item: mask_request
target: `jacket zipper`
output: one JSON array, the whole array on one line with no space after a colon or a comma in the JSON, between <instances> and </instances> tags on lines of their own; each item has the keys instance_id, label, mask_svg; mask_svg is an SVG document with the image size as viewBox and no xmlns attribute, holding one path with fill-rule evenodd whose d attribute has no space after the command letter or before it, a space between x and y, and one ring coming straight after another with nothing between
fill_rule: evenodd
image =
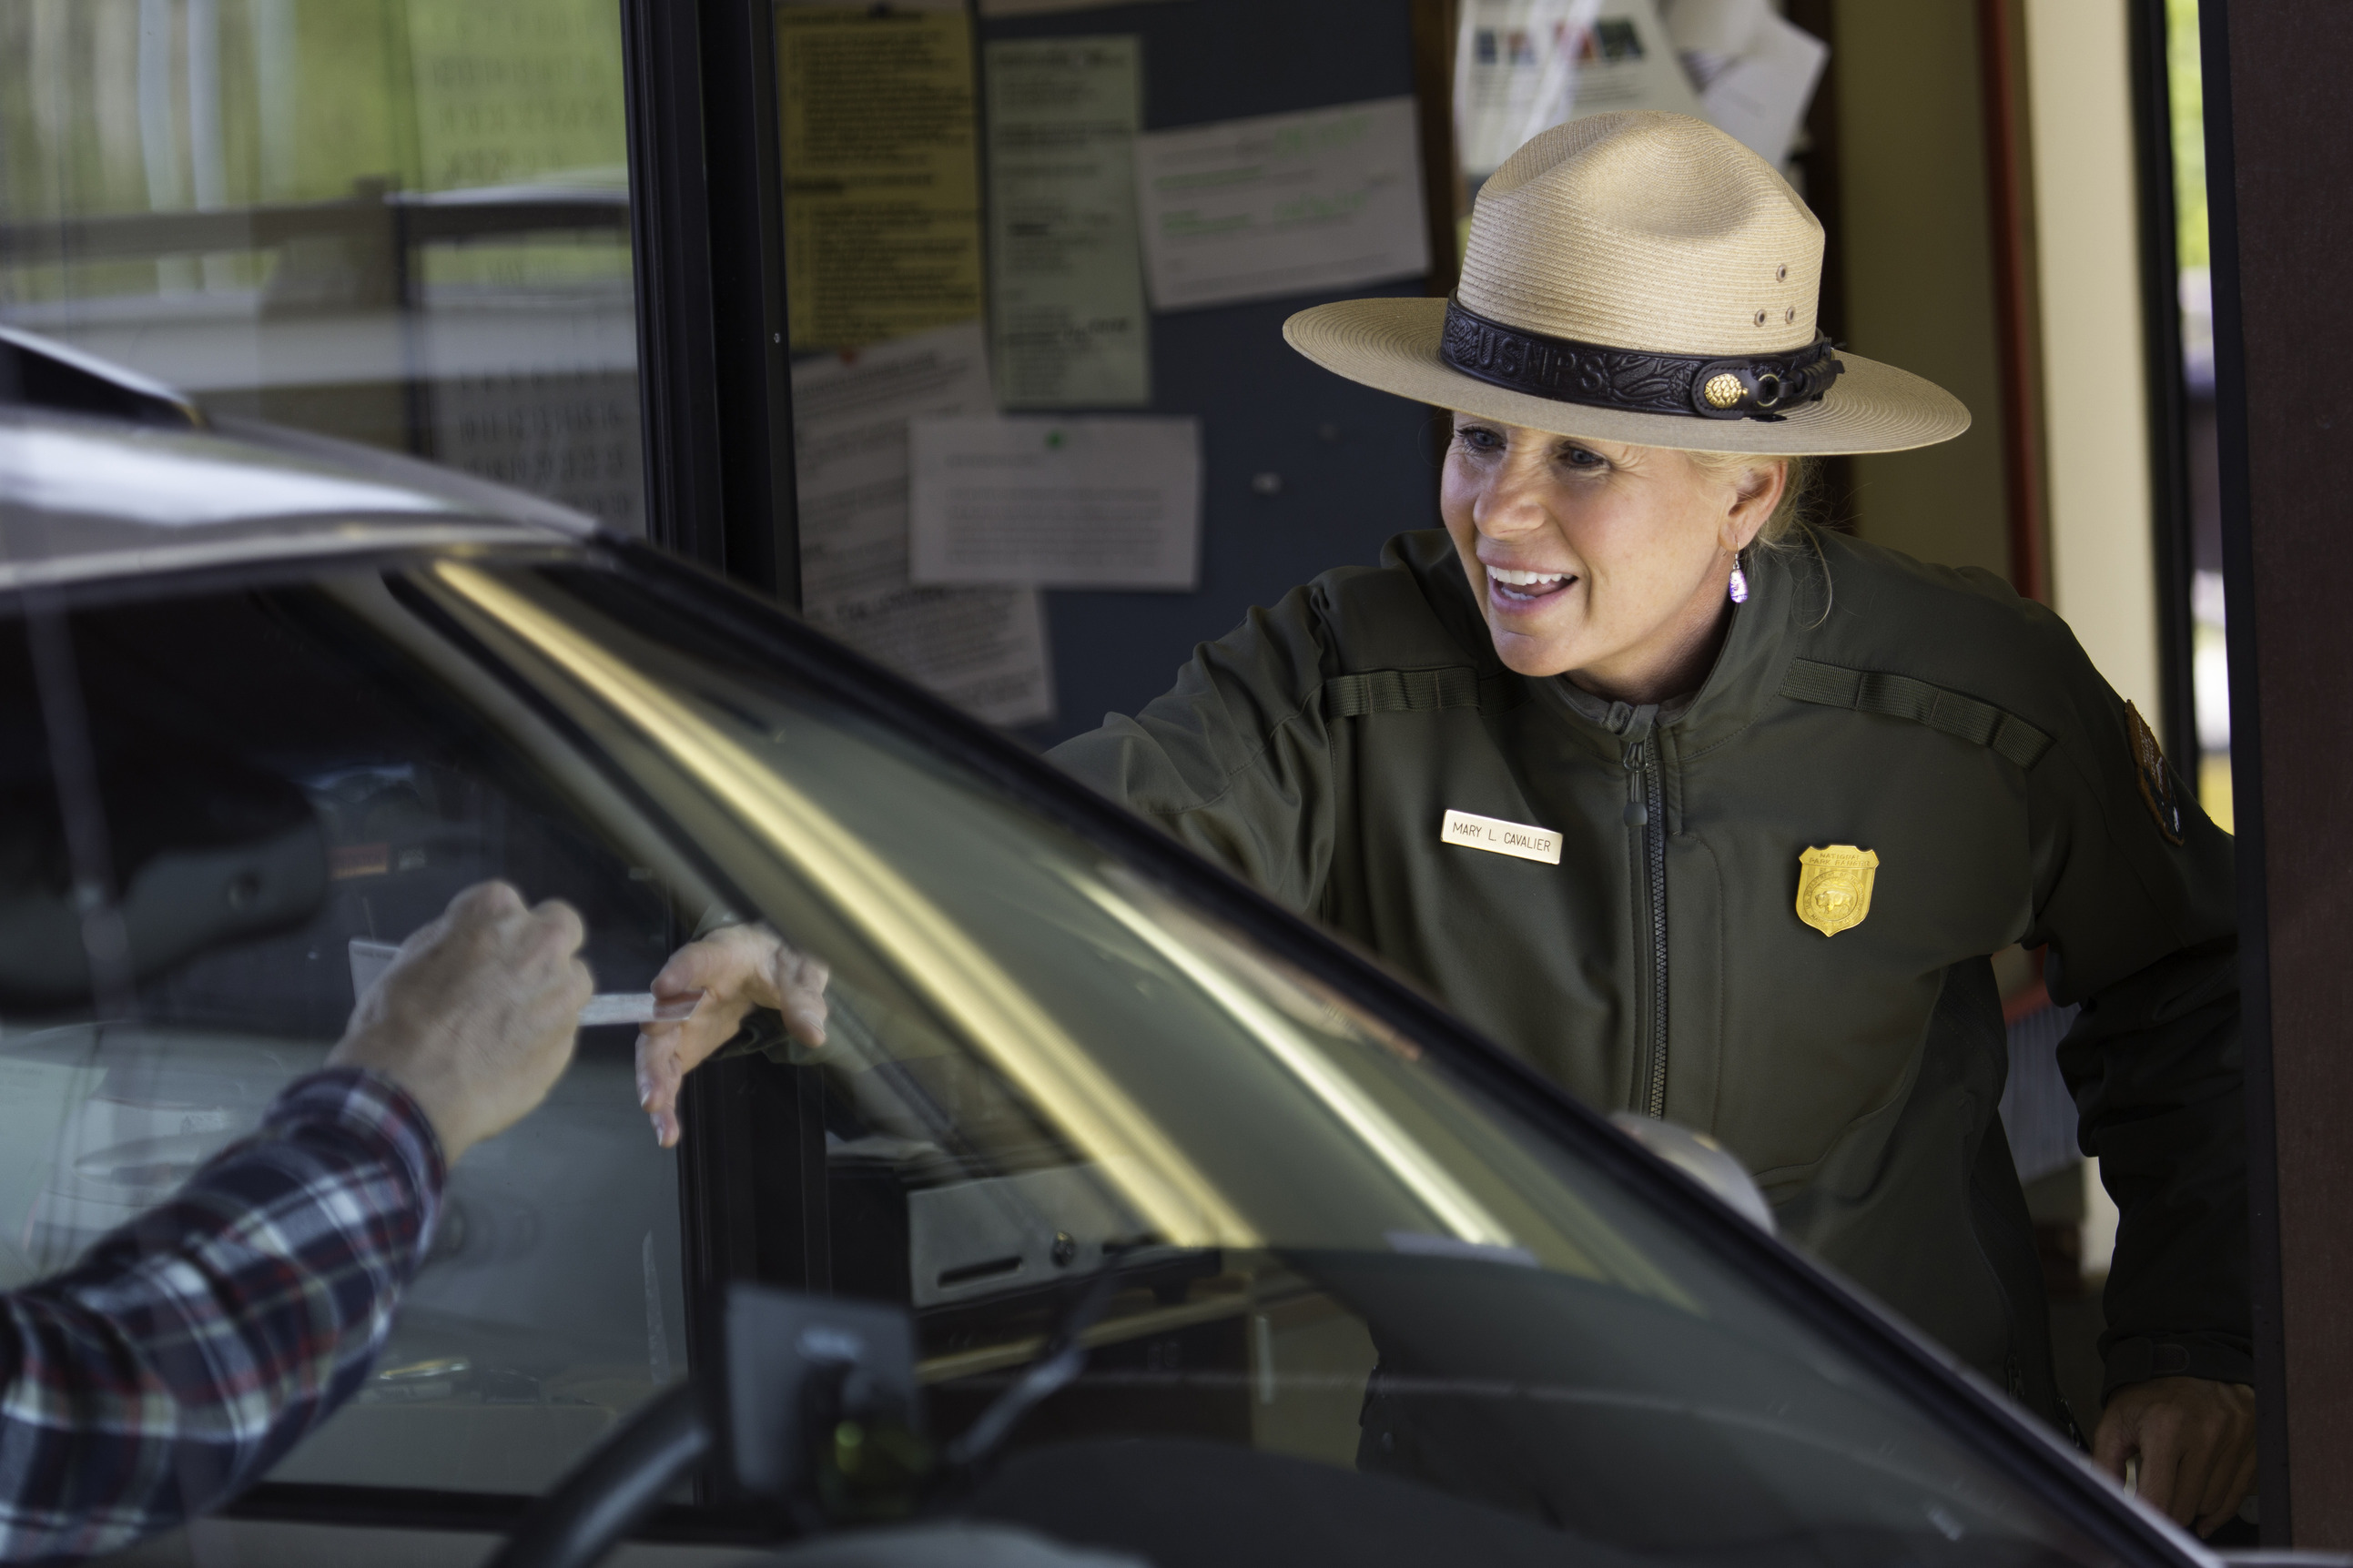
<instances>
[{"instance_id":1,"label":"jacket zipper","mask_svg":"<svg viewBox=\"0 0 2353 1568\"><path fill-rule=\"evenodd\" d=\"M1650 918L1650 1000L1646 1052L1647 1079L1639 1109L1651 1118L1663 1120L1666 1107L1668 1063L1667 1008L1668 968L1662 792L1654 750L1638 741L1629 748L1628 765L1640 780L1646 900Z\"/></svg>"}]
</instances>

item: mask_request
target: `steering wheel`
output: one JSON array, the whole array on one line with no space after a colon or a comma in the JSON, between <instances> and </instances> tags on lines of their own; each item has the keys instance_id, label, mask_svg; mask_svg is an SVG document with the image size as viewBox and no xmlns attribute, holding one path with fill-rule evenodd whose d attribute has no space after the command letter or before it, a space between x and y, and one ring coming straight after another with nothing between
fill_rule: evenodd
<instances>
[{"instance_id":1,"label":"steering wheel","mask_svg":"<svg viewBox=\"0 0 2353 1568\"><path fill-rule=\"evenodd\" d=\"M607 1555L716 1446L702 1390L691 1381L661 1394L635 1413L613 1435L527 1511L488 1568L590 1568Z\"/></svg>"}]
</instances>

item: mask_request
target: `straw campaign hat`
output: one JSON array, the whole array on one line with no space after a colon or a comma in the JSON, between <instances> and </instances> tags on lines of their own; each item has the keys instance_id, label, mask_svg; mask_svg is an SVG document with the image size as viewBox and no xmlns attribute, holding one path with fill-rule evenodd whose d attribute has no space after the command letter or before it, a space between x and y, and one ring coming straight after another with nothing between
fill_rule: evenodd
<instances>
[{"instance_id":1,"label":"straw campaign hat","mask_svg":"<svg viewBox=\"0 0 2353 1568\"><path fill-rule=\"evenodd\" d=\"M1799 197L1766 162L1731 137L1695 118L1630 111L1574 120L1530 140L1487 180L1475 202L1459 288L1451 299L1372 299L1325 304L1291 317L1283 331L1293 348L1342 376L1407 397L1562 436L1703 451L1788 455L1889 452L1942 442L1968 427L1968 409L1928 380L1831 346L1815 326L1824 231Z\"/></svg>"}]
</instances>

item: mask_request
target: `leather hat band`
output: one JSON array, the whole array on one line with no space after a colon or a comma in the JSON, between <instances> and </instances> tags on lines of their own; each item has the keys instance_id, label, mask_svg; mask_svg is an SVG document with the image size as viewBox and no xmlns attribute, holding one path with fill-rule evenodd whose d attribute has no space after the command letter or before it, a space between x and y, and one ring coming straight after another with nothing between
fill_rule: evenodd
<instances>
[{"instance_id":1,"label":"leather hat band","mask_svg":"<svg viewBox=\"0 0 2353 1568\"><path fill-rule=\"evenodd\" d=\"M1450 298L1440 353L1447 365L1482 382L1559 402L1635 412L1722 419L1777 420L1789 408L1818 402L1843 369L1829 339L1819 334L1811 344L1788 353L1723 358L1646 352L1547 337L1489 321Z\"/></svg>"}]
</instances>

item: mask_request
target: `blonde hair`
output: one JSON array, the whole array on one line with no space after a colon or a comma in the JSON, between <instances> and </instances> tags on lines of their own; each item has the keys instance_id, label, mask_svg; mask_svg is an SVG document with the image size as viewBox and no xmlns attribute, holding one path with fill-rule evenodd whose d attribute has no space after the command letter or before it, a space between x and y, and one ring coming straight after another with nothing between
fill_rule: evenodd
<instances>
[{"instance_id":1,"label":"blonde hair","mask_svg":"<svg viewBox=\"0 0 2353 1568\"><path fill-rule=\"evenodd\" d=\"M1688 451L1684 454L1703 471L1716 479L1734 479L1743 473L1778 465L1784 471L1783 489L1774 510L1754 538L1754 547L1770 550L1786 546L1799 531L1820 460L1810 457L1773 457L1746 454Z\"/></svg>"}]
</instances>

